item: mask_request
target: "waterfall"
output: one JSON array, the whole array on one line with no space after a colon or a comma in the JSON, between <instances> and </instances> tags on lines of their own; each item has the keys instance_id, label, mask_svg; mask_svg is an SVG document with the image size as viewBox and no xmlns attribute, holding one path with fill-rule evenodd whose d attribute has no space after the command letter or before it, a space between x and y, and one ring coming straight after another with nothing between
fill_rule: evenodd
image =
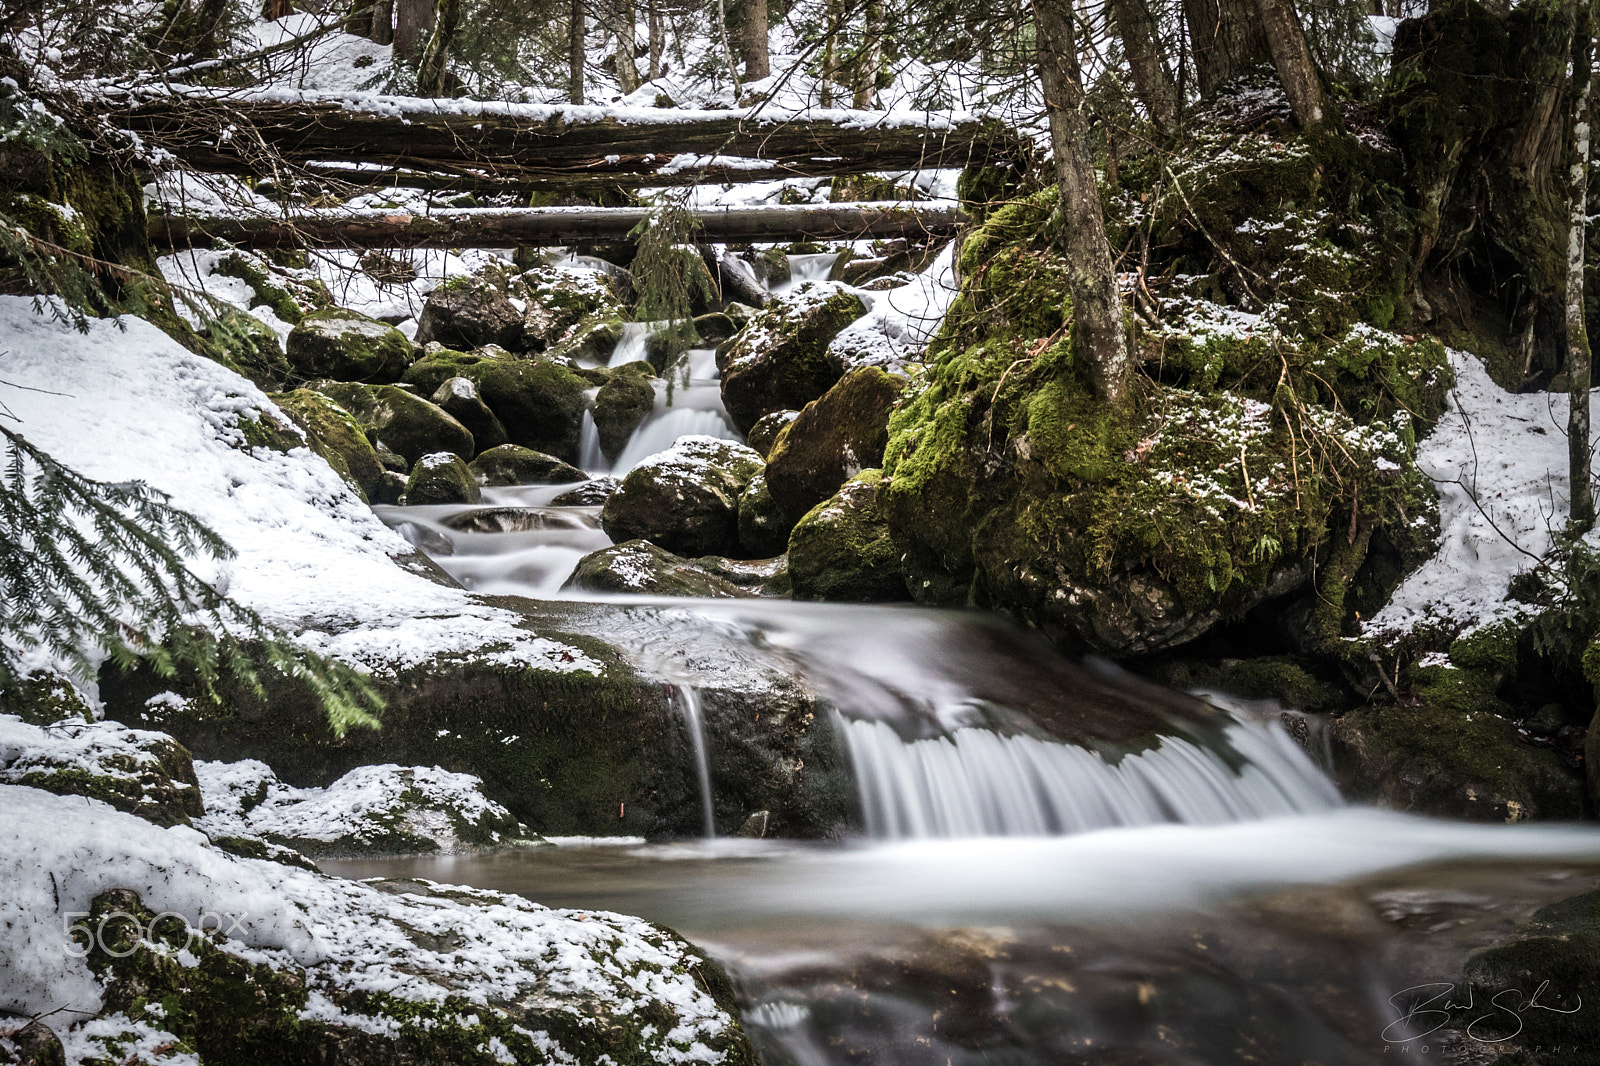
<instances>
[{"instance_id":1,"label":"waterfall","mask_svg":"<svg viewBox=\"0 0 1600 1066\"><path fill-rule=\"evenodd\" d=\"M789 292L806 281L825 280L828 276L838 257L838 253L818 253L814 254L797 254L788 256L791 273L790 280L771 287L772 292L779 295Z\"/></svg>"},{"instance_id":2,"label":"waterfall","mask_svg":"<svg viewBox=\"0 0 1600 1066\"><path fill-rule=\"evenodd\" d=\"M674 686L676 704L685 721L691 740L702 810L703 836L708 840L716 837L709 766L698 691L693 685L680 683Z\"/></svg>"},{"instance_id":3,"label":"waterfall","mask_svg":"<svg viewBox=\"0 0 1600 1066\"><path fill-rule=\"evenodd\" d=\"M1110 762L1082 747L972 728L907 742L881 720L842 721L870 837L889 838L1061 835L1103 828L1161 823L1213 824L1328 809L1339 804L1337 793L1292 741L1271 727L1236 721L1224 733L1242 764L1236 772L1214 751L1177 736L1165 736L1151 749Z\"/></svg>"},{"instance_id":4,"label":"waterfall","mask_svg":"<svg viewBox=\"0 0 1600 1066\"><path fill-rule=\"evenodd\" d=\"M645 458L668 449L682 436L697 434L737 441L742 440L720 411L677 406L654 412L635 430L612 469L619 475L624 474Z\"/></svg>"},{"instance_id":5,"label":"waterfall","mask_svg":"<svg viewBox=\"0 0 1600 1066\"><path fill-rule=\"evenodd\" d=\"M617 367L647 358L646 337L654 323L642 322L625 322L622 328L622 333L607 364L610 367Z\"/></svg>"},{"instance_id":6,"label":"waterfall","mask_svg":"<svg viewBox=\"0 0 1600 1066\"><path fill-rule=\"evenodd\" d=\"M592 407L585 409L581 422L579 468L592 475L610 472L610 465L604 457L593 415Z\"/></svg>"}]
</instances>

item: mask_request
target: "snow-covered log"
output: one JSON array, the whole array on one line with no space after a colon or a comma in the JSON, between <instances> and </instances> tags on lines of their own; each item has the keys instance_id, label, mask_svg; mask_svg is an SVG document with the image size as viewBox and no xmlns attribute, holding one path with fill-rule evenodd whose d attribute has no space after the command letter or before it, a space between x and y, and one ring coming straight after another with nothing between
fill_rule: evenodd
<instances>
[{"instance_id":1,"label":"snow-covered log","mask_svg":"<svg viewBox=\"0 0 1600 1066\"><path fill-rule=\"evenodd\" d=\"M243 248L337 247L342 248L447 248L563 245L592 240L623 240L649 213L643 208L452 209L423 216L402 211L352 211L306 212L287 217L260 216L152 217L149 225L151 243L159 248L209 247L218 240ZM845 202L839 204L748 207L708 207L694 212L700 223L699 238L717 243L880 238L936 238L952 236L969 218L958 206Z\"/></svg>"}]
</instances>

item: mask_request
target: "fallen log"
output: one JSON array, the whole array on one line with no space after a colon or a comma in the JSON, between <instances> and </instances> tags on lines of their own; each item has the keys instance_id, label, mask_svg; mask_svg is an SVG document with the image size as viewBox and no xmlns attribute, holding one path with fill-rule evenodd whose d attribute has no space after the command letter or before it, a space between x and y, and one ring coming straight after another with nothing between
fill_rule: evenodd
<instances>
[{"instance_id":1,"label":"fallen log","mask_svg":"<svg viewBox=\"0 0 1600 1066\"><path fill-rule=\"evenodd\" d=\"M150 243L161 249L207 247L219 242L250 249L317 248L485 248L565 245L583 242L623 240L650 212L644 208L481 208L447 210L423 216L401 211L343 211L309 212L286 217L150 217ZM700 226L693 239L721 243L900 238L922 239L952 236L969 218L957 206L877 203L839 204L709 208L695 211Z\"/></svg>"},{"instance_id":2,"label":"fallen log","mask_svg":"<svg viewBox=\"0 0 1600 1066\"><path fill-rule=\"evenodd\" d=\"M827 110L804 113L639 109L278 92L226 95L200 90L130 93L108 102L109 119L199 170L279 178L283 163L356 184L400 181L406 173L443 176L465 187L496 185L570 188L576 183L656 186L918 170L1026 157L1018 136L998 121L944 114Z\"/></svg>"}]
</instances>

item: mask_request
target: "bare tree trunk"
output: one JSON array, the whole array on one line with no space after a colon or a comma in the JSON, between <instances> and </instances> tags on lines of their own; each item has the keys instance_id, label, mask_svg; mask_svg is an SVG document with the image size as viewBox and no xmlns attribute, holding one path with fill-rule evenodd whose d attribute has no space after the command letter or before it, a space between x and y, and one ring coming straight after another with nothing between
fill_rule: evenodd
<instances>
[{"instance_id":1,"label":"bare tree trunk","mask_svg":"<svg viewBox=\"0 0 1600 1066\"><path fill-rule=\"evenodd\" d=\"M436 24L423 51L418 68L418 93L422 96L441 96L445 94L445 65L452 44L460 23L461 9L461 0L437 0Z\"/></svg>"},{"instance_id":2,"label":"bare tree trunk","mask_svg":"<svg viewBox=\"0 0 1600 1066\"><path fill-rule=\"evenodd\" d=\"M372 33L373 19L373 0L351 0L343 20L343 27L346 32L356 36L370 37Z\"/></svg>"},{"instance_id":3,"label":"bare tree trunk","mask_svg":"<svg viewBox=\"0 0 1600 1066\"><path fill-rule=\"evenodd\" d=\"M884 12L881 0L869 0L866 10L864 36L855 73L852 106L858 109L872 108L876 93L876 81L882 62L882 41L884 30Z\"/></svg>"},{"instance_id":4,"label":"bare tree trunk","mask_svg":"<svg viewBox=\"0 0 1600 1066\"><path fill-rule=\"evenodd\" d=\"M822 59L819 86L819 102L822 107L833 107L836 101L835 87L839 57L838 41L844 17L844 0L828 0L826 7L826 39Z\"/></svg>"},{"instance_id":5,"label":"bare tree trunk","mask_svg":"<svg viewBox=\"0 0 1600 1066\"><path fill-rule=\"evenodd\" d=\"M745 81L754 81L770 76L769 32L769 16L767 0L741 0L741 48Z\"/></svg>"},{"instance_id":6,"label":"bare tree trunk","mask_svg":"<svg viewBox=\"0 0 1600 1066\"><path fill-rule=\"evenodd\" d=\"M614 67L621 91L625 94L633 93L642 83L638 73L636 61L636 8L633 0L622 0L618 5L617 18L613 29L615 40Z\"/></svg>"},{"instance_id":7,"label":"bare tree trunk","mask_svg":"<svg viewBox=\"0 0 1600 1066\"><path fill-rule=\"evenodd\" d=\"M586 54L586 12L583 0L571 0L569 12L568 42L569 70L569 95L574 104L584 104L584 81Z\"/></svg>"},{"instance_id":8,"label":"bare tree trunk","mask_svg":"<svg viewBox=\"0 0 1600 1066\"><path fill-rule=\"evenodd\" d=\"M262 11L264 18L270 21L275 21L293 13L293 6L290 0L265 0Z\"/></svg>"},{"instance_id":9,"label":"bare tree trunk","mask_svg":"<svg viewBox=\"0 0 1600 1066\"><path fill-rule=\"evenodd\" d=\"M434 28L436 12L433 0L396 0L396 22L393 41L394 56L397 61L404 61L414 66L418 59L427 34Z\"/></svg>"},{"instance_id":10,"label":"bare tree trunk","mask_svg":"<svg viewBox=\"0 0 1600 1066\"><path fill-rule=\"evenodd\" d=\"M728 29L728 21L726 0L717 0L717 21L720 32L723 52L727 63L734 94L736 101L742 91L741 80L733 51L729 42Z\"/></svg>"},{"instance_id":11,"label":"bare tree trunk","mask_svg":"<svg viewBox=\"0 0 1600 1066\"><path fill-rule=\"evenodd\" d=\"M1593 30L1592 12L1586 0L1580 0L1573 52L1572 143L1569 176L1569 230L1566 301L1566 333L1570 407L1568 430L1570 491L1569 532L1577 536L1589 531L1596 520L1590 473L1590 421L1591 351L1586 325L1584 275L1589 164L1591 147L1591 110Z\"/></svg>"},{"instance_id":12,"label":"bare tree trunk","mask_svg":"<svg viewBox=\"0 0 1600 1066\"><path fill-rule=\"evenodd\" d=\"M394 37L394 0L378 0L371 8L371 25L368 37L375 43L382 45L392 44Z\"/></svg>"},{"instance_id":13,"label":"bare tree trunk","mask_svg":"<svg viewBox=\"0 0 1600 1066\"><path fill-rule=\"evenodd\" d=\"M1243 72L1270 61L1270 50L1253 0L1183 0L1183 9L1189 32L1196 75L1202 98L1211 98L1225 85Z\"/></svg>"},{"instance_id":14,"label":"bare tree trunk","mask_svg":"<svg viewBox=\"0 0 1600 1066\"><path fill-rule=\"evenodd\" d=\"M1070 0L1032 0L1038 32L1038 65L1049 115L1053 151L1060 190L1076 341L1096 393L1108 405L1119 406L1125 401L1132 364L1121 296L1117 286L1090 149L1085 104Z\"/></svg>"},{"instance_id":15,"label":"bare tree trunk","mask_svg":"<svg viewBox=\"0 0 1600 1066\"><path fill-rule=\"evenodd\" d=\"M663 76L662 59L665 48L665 28L660 7L662 0L647 0L648 60L648 77L653 81Z\"/></svg>"},{"instance_id":16,"label":"bare tree trunk","mask_svg":"<svg viewBox=\"0 0 1600 1066\"><path fill-rule=\"evenodd\" d=\"M1320 72L1312 58L1302 25L1291 0L1256 0L1262 23L1278 74L1298 123L1304 129L1314 128L1324 123L1327 105Z\"/></svg>"},{"instance_id":17,"label":"bare tree trunk","mask_svg":"<svg viewBox=\"0 0 1600 1066\"><path fill-rule=\"evenodd\" d=\"M1145 0L1112 0L1112 10L1130 67L1135 93L1146 108L1155 126L1164 132L1174 132L1178 124L1180 98L1171 74L1161 55L1157 25Z\"/></svg>"}]
</instances>

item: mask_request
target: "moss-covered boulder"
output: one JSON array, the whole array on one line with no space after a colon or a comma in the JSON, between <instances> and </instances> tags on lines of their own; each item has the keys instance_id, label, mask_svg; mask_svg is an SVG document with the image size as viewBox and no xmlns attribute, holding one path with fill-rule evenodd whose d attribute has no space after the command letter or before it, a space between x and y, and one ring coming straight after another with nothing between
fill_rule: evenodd
<instances>
[{"instance_id":1,"label":"moss-covered boulder","mask_svg":"<svg viewBox=\"0 0 1600 1066\"><path fill-rule=\"evenodd\" d=\"M788 540L788 570L795 599L859 602L897 601L909 598L900 556L877 504L881 483L881 471L868 469L845 483L834 496L815 507L798 522Z\"/></svg>"},{"instance_id":2,"label":"moss-covered boulder","mask_svg":"<svg viewBox=\"0 0 1600 1066\"><path fill-rule=\"evenodd\" d=\"M764 474L757 474L750 482L738 500L738 540L743 555L757 559L773 557L785 553L794 523L772 497Z\"/></svg>"},{"instance_id":3,"label":"moss-covered boulder","mask_svg":"<svg viewBox=\"0 0 1600 1066\"><path fill-rule=\"evenodd\" d=\"M769 456L778 436L800 413L795 410L783 410L766 415L757 421L746 434L746 443L765 458Z\"/></svg>"},{"instance_id":4,"label":"moss-covered boulder","mask_svg":"<svg viewBox=\"0 0 1600 1066\"><path fill-rule=\"evenodd\" d=\"M277 333L255 317L232 308L222 308L206 324L203 335L209 343L209 355L238 372L264 391L270 392L282 388L296 373L284 351L283 344Z\"/></svg>"},{"instance_id":5,"label":"moss-covered boulder","mask_svg":"<svg viewBox=\"0 0 1600 1066\"><path fill-rule=\"evenodd\" d=\"M503 426L478 393L477 387L470 379L458 376L448 379L432 394L431 401L461 422L473 435L475 447L481 451L507 444L507 435Z\"/></svg>"},{"instance_id":6,"label":"moss-covered boulder","mask_svg":"<svg viewBox=\"0 0 1600 1066\"><path fill-rule=\"evenodd\" d=\"M612 356L624 333L625 317L619 313L587 315L564 332L559 340L548 347L545 353L549 358L559 360L568 359L582 363L606 362ZM592 366L591 370L601 369Z\"/></svg>"},{"instance_id":7,"label":"moss-covered boulder","mask_svg":"<svg viewBox=\"0 0 1600 1066\"><path fill-rule=\"evenodd\" d=\"M705 436L681 437L671 449L644 460L624 477L618 490L608 498L601 515L602 526L615 543L644 539L680 556L693 557L704 555L739 555L738 506L740 496L763 465L758 454L744 445Z\"/></svg>"},{"instance_id":8,"label":"moss-covered boulder","mask_svg":"<svg viewBox=\"0 0 1600 1066\"><path fill-rule=\"evenodd\" d=\"M906 379L888 374L876 367L862 367L849 372L822 397L810 404L778 435L768 453L767 481L772 497L783 512L795 520L832 495L845 481L864 470L880 467L888 437L889 416L906 385Z\"/></svg>"},{"instance_id":9,"label":"moss-covered boulder","mask_svg":"<svg viewBox=\"0 0 1600 1066\"><path fill-rule=\"evenodd\" d=\"M306 271L275 271L261 256L241 251L234 251L219 257L213 271L216 275L238 279L246 283L252 292L247 304L251 311L265 307L280 321L292 326L300 323L307 312L332 306L334 302L324 283Z\"/></svg>"},{"instance_id":10,"label":"moss-covered boulder","mask_svg":"<svg viewBox=\"0 0 1600 1066\"><path fill-rule=\"evenodd\" d=\"M587 476L581 470L553 456L517 445L505 444L482 452L470 463L470 470L480 484L493 487L530 484L563 484L586 481Z\"/></svg>"},{"instance_id":11,"label":"moss-covered boulder","mask_svg":"<svg viewBox=\"0 0 1600 1066\"><path fill-rule=\"evenodd\" d=\"M302 387L291 392L274 394L269 398L306 434L306 443L320 456L367 502L386 502L384 469L373 446L356 420L327 395Z\"/></svg>"},{"instance_id":12,"label":"moss-covered boulder","mask_svg":"<svg viewBox=\"0 0 1600 1066\"><path fill-rule=\"evenodd\" d=\"M516 357L504 349L496 346L488 346L468 352L453 350L434 342L425 346L420 357L407 370L401 379L401 383L413 386L420 395L433 396L445 382L453 378L463 376L466 369L486 360L514 361Z\"/></svg>"},{"instance_id":13,"label":"moss-covered boulder","mask_svg":"<svg viewBox=\"0 0 1600 1066\"><path fill-rule=\"evenodd\" d=\"M625 593L706 598L742 598L753 594L722 577L712 574L695 563L671 553L647 541L631 540L588 554L581 559L562 589L607 593Z\"/></svg>"},{"instance_id":14,"label":"moss-covered boulder","mask_svg":"<svg viewBox=\"0 0 1600 1066\"><path fill-rule=\"evenodd\" d=\"M606 476L587 481L582 484L551 499L551 506L602 506L620 485L620 481L614 477Z\"/></svg>"},{"instance_id":15,"label":"moss-covered boulder","mask_svg":"<svg viewBox=\"0 0 1600 1066\"><path fill-rule=\"evenodd\" d=\"M504 426L509 442L556 456L568 462L577 462L588 383L563 365L545 359L531 360L485 359L463 369L461 374L474 382L482 398Z\"/></svg>"},{"instance_id":16,"label":"moss-covered boulder","mask_svg":"<svg viewBox=\"0 0 1600 1066\"><path fill-rule=\"evenodd\" d=\"M597 271L563 269L558 267L539 267L525 272L515 279L517 294L527 302L522 319L522 343L525 348L536 351L561 347L564 354L578 354L567 349L581 340L585 355L597 356L610 350L601 338L604 333L610 333L610 347L616 344L625 311L609 279Z\"/></svg>"},{"instance_id":17,"label":"moss-covered boulder","mask_svg":"<svg viewBox=\"0 0 1600 1066\"><path fill-rule=\"evenodd\" d=\"M436 405L404 389L394 386L368 386L357 383L319 382L313 387L332 399L355 418L375 444L380 443L414 465L422 456L448 450L468 461L476 451L472 434L460 422Z\"/></svg>"},{"instance_id":18,"label":"moss-covered boulder","mask_svg":"<svg viewBox=\"0 0 1600 1066\"><path fill-rule=\"evenodd\" d=\"M91 722L96 719L91 705L67 677L55 672L35 670L14 677L0 689L0 714L13 714L29 725L45 726L60 722Z\"/></svg>"},{"instance_id":19,"label":"moss-covered boulder","mask_svg":"<svg viewBox=\"0 0 1600 1066\"><path fill-rule=\"evenodd\" d=\"M733 424L743 434L765 415L787 409L798 409L824 394L842 375L842 364L827 351L830 343L846 326L866 312L859 297L830 283L809 283L757 315L719 354L723 400Z\"/></svg>"},{"instance_id":20,"label":"moss-covered boulder","mask_svg":"<svg viewBox=\"0 0 1600 1066\"><path fill-rule=\"evenodd\" d=\"M416 343L421 346L435 341L451 349L467 350L491 344L510 350L521 350L523 334L522 314L512 302L503 273L488 269L478 274L458 276L447 280L430 293L418 321Z\"/></svg>"},{"instance_id":21,"label":"moss-covered boulder","mask_svg":"<svg viewBox=\"0 0 1600 1066\"><path fill-rule=\"evenodd\" d=\"M1336 775L1346 794L1402 810L1480 820L1511 822L1540 818L1578 818L1584 809L1582 775L1568 768L1553 750L1519 744L1511 708L1495 694L1493 684L1480 673L1451 666L1417 666L1408 672L1401 700L1374 703L1336 718L1329 729Z\"/></svg>"},{"instance_id":22,"label":"moss-covered boulder","mask_svg":"<svg viewBox=\"0 0 1600 1066\"><path fill-rule=\"evenodd\" d=\"M693 561L700 568L756 595L775 598L787 598L791 592L786 554L772 557L746 560L715 556L702 557Z\"/></svg>"},{"instance_id":23,"label":"moss-covered boulder","mask_svg":"<svg viewBox=\"0 0 1600 1066\"><path fill-rule=\"evenodd\" d=\"M412 361L414 353L411 342L397 328L355 312L340 308L329 308L305 315L290 333L286 341L287 358L297 375L304 380L326 379L383 383L398 381Z\"/></svg>"},{"instance_id":24,"label":"moss-covered boulder","mask_svg":"<svg viewBox=\"0 0 1600 1066\"><path fill-rule=\"evenodd\" d=\"M119 723L65 719L44 727L28 724L15 715L0 714L0 784L27 786L60 795L90 797L161 826L181 825L205 812L190 753L165 733L129 728Z\"/></svg>"},{"instance_id":25,"label":"moss-covered boulder","mask_svg":"<svg viewBox=\"0 0 1600 1066\"><path fill-rule=\"evenodd\" d=\"M656 393L649 363L643 361L628 364L612 375L596 394L592 412L602 452L609 459L614 461L622 452L635 430L655 409Z\"/></svg>"},{"instance_id":26,"label":"moss-covered boulder","mask_svg":"<svg viewBox=\"0 0 1600 1066\"><path fill-rule=\"evenodd\" d=\"M472 472L459 455L449 452L438 452L422 456L414 465L406 485L404 501L408 506L435 504L471 504L481 501L481 493Z\"/></svg>"}]
</instances>

